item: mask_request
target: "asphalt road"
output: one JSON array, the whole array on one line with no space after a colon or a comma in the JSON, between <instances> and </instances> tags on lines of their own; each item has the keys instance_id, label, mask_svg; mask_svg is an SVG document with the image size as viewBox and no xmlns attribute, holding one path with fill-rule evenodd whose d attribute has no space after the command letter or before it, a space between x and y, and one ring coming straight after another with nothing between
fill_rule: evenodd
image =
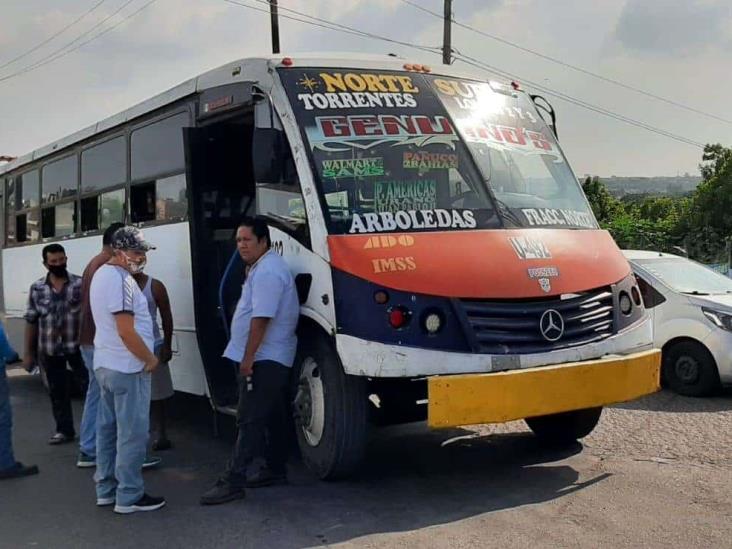
<instances>
[{"instance_id":1,"label":"asphalt road","mask_svg":"<svg viewBox=\"0 0 732 549\"><path fill-rule=\"evenodd\" d=\"M0 483L0 547L82 548L91 547L252 547L269 549L329 546L364 547L732 547L732 395L698 401L664 393L606 411L599 427L584 443L562 452L544 450L519 422L497 427L431 432L419 424L381 430L372 437L367 464L359 477L347 482L325 483L316 480L298 463L291 464L291 485L249 491L246 499L222 506L201 508L197 499L225 464L233 434L231 420L223 417L221 438L212 438L211 415L205 400L176 395L171 436L176 448L159 454L166 460L160 469L144 473L149 493L166 496L169 506L157 512L123 516L95 506L92 472L75 468L76 445L52 447L45 443L53 428L48 400L38 379L15 371L10 378L17 458L41 466L41 475Z\"/></svg>"}]
</instances>

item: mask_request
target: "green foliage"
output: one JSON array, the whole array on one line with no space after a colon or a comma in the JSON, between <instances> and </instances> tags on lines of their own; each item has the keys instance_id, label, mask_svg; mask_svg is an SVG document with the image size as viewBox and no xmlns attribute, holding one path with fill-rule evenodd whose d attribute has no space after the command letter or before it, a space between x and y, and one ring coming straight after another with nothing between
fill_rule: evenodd
<instances>
[{"instance_id":1,"label":"green foliage","mask_svg":"<svg viewBox=\"0 0 732 549\"><path fill-rule=\"evenodd\" d=\"M685 249L690 257L703 262L726 261L726 244L732 233L732 149L718 144L705 146L700 170L704 179L695 192L686 197L654 197L643 195L629 195L620 200L613 197L598 178L587 178L583 184L583 188L599 223L611 233L621 248L636 249L646 249L679 253L680 248Z\"/></svg>"},{"instance_id":2,"label":"green foliage","mask_svg":"<svg viewBox=\"0 0 732 549\"><path fill-rule=\"evenodd\" d=\"M622 206L618 200L610 194L604 184L599 181L598 176L593 178L587 177L582 186L597 220L602 224L610 221L623 212Z\"/></svg>"}]
</instances>

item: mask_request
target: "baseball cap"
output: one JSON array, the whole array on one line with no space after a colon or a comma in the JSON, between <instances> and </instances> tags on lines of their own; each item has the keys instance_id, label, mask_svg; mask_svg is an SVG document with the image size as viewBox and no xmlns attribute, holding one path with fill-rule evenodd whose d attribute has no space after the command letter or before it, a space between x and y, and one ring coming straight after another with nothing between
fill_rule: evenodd
<instances>
[{"instance_id":1,"label":"baseball cap","mask_svg":"<svg viewBox=\"0 0 732 549\"><path fill-rule=\"evenodd\" d=\"M157 248L145 240L142 231L135 227L131 226L124 226L116 231L112 237L111 244L111 248L119 250L124 250L141 251L145 252Z\"/></svg>"}]
</instances>

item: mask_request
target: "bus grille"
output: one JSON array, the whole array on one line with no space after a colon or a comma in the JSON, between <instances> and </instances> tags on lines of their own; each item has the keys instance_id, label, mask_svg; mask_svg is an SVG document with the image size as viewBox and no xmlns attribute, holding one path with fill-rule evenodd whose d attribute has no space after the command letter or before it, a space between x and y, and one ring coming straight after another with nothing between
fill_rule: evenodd
<instances>
[{"instance_id":1,"label":"bus grille","mask_svg":"<svg viewBox=\"0 0 732 549\"><path fill-rule=\"evenodd\" d=\"M514 301L462 300L458 302L470 331L468 335L475 352L491 354L537 353L578 346L605 339L613 334L613 295L610 287L574 295L568 299L552 298L545 300L518 302ZM557 312L564 326L561 334L550 325L552 320L558 325ZM543 315L547 335L552 339L559 335L554 342L549 340L542 334L541 324ZM545 313L551 309L556 313Z\"/></svg>"}]
</instances>

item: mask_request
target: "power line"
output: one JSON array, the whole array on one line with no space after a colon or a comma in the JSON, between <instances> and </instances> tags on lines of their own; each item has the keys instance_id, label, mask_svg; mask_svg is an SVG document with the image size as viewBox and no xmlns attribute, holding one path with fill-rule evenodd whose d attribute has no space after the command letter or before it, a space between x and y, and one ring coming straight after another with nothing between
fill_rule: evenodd
<instances>
[{"instance_id":1,"label":"power line","mask_svg":"<svg viewBox=\"0 0 732 549\"><path fill-rule=\"evenodd\" d=\"M47 44L81 21L93 12L107 0L99 0L97 3L73 21L62 28L32 48L11 59L0 66L0 70L35 52L43 46Z\"/></svg>"},{"instance_id":2,"label":"power line","mask_svg":"<svg viewBox=\"0 0 732 549\"><path fill-rule=\"evenodd\" d=\"M529 81L460 53L460 59L467 64L474 66L483 70L489 70L504 78L526 82L530 84L538 90L557 98L599 114L609 117L675 140L688 145L703 148L703 144L651 125L611 111L546 87ZM441 48L431 48L407 42L396 40L372 33L368 33L355 28L312 16L302 12L278 6L278 9L294 13L318 21L318 23L311 21L304 20L281 14L284 17L329 29L398 44L432 53L439 53ZM267 13L270 10L240 3L234 0L223 0L228 3ZM269 5L268 0L252 0L260 3Z\"/></svg>"},{"instance_id":3,"label":"power line","mask_svg":"<svg viewBox=\"0 0 732 549\"><path fill-rule=\"evenodd\" d=\"M540 91L551 96L574 105L591 111L675 140L685 144L700 148L704 148L704 144L685 137L626 116L592 104L564 93L552 89L532 81L525 79L492 66L472 57L462 54L458 52L457 59L467 64L486 71L504 78L525 82Z\"/></svg>"},{"instance_id":4,"label":"power line","mask_svg":"<svg viewBox=\"0 0 732 549\"><path fill-rule=\"evenodd\" d=\"M87 40L77 44L81 39L89 35L119 13L126 7L131 4L135 0L126 0L117 10L74 39L45 57L34 63L6 76L0 77L0 83L12 78L35 70L67 55L73 52L113 30L158 0L151 0L140 8L111 26ZM76 46L66 49L75 44Z\"/></svg>"},{"instance_id":5,"label":"power line","mask_svg":"<svg viewBox=\"0 0 732 549\"><path fill-rule=\"evenodd\" d=\"M501 70L466 55L460 54L461 61L484 70L488 70L505 78L518 79L530 84L539 90L552 96L584 108L690 145L703 148L703 144L697 142L625 116L591 104ZM304 23L339 32L383 41L396 44L431 53L438 53L441 48L425 46L398 40L368 32L313 16L296 10L279 7L282 11L293 13L308 19L303 19L282 13L282 17ZM66 46L58 50L56 55L50 55L35 64L10 75L0 78L1 82L24 73L29 72L63 57L110 32L156 2L158 0L150 0L135 11L110 27L68 50L62 51ZM115 15L134 0L128 0L119 9L89 30L70 42L67 46L75 43ZM268 9L261 8L232 0L223 0L228 3L260 12L269 13ZM269 5L268 0L253 0L259 3Z\"/></svg>"},{"instance_id":6,"label":"power line","mask_svg":"<svg viewBox=\"0 0 732 549\"><path fill-rule=\"evenodd\" d=\"M510 41L506 39L486 32L464 23L459 22L454 17L450 20L458 26L493 40L554 63L600 80L682 109L728 124L732 124L732 120L719 116L653 93L612 78L607 77L576 65L571 64L562 60ZM422 6L411 0L399 0L402 2L442 20L443 16L436 12Z\"/></svg>"},{"instance_id":7,"label":"power line","mask_svg":"<svg viewBox=\"0 0 732 549\"><path fill-rule=\"evenodd\" d=\"M431 53L437 53L441 48L421 45L403 41L371 33L352 27L307 14L293 9L283 7L278 5L279 16L288 19L304 23L334 31L366 38L370 38L417 49ZM269 14L269 9L260 8L234 0L223 0L224 2L238 6ZM252 1L269 6L269 0L252 0ZM303 19L281 13L283 11L295 14L308 19Z\"/></svg>"}]
</instances>

